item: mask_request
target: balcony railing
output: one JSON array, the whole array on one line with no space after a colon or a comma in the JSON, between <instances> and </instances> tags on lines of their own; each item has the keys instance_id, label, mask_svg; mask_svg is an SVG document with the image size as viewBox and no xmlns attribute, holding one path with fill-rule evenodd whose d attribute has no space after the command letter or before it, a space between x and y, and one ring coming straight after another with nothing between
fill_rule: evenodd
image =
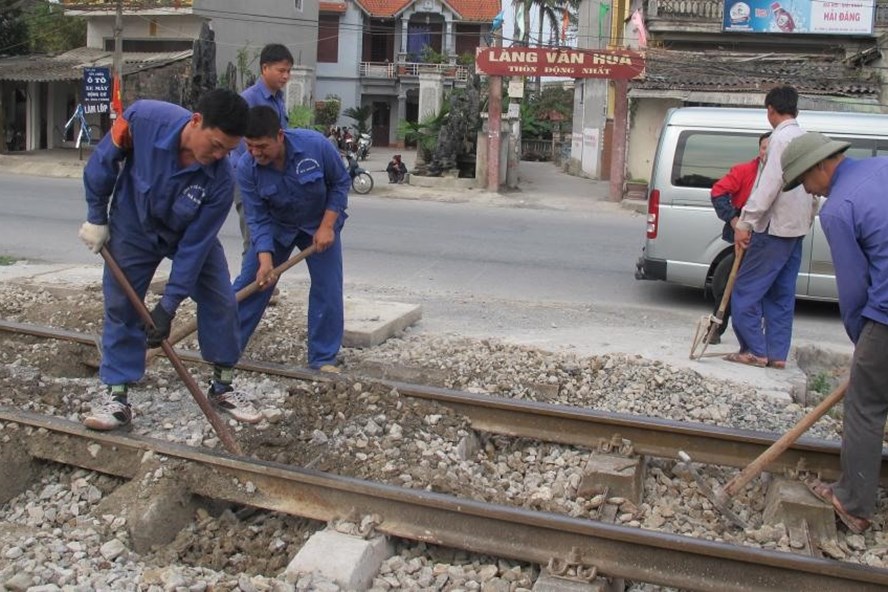
<instances>
[{"instance_id":1,"label":"balcony railing","mask_svg":"<svg viewBox=\"0 0 888 592\"><path fill-rule=\"evenodd\" d=\"M405 77L418 77L420 73L438 73L443 75L445 79L451 79L458 82L464 82L468 80L470 72L468 67L454 64L434 64L411 62L394 63L360 62L360 76L366 78L389 79L393 80Z\"/></svg>"},{"instance_id":2,"label":"balcony railing","mask_svg":"<svg viewBox=\"0 0 888 592\"><path fill-rule=\"evenodd\" d=\"M723 17L724 4L723 0L647 0L647 17L654 18L677 20L710 21L721 21ZM875 21L875 27L888 27L888 0L876 0Z\"/></svg>"}]
</instances>

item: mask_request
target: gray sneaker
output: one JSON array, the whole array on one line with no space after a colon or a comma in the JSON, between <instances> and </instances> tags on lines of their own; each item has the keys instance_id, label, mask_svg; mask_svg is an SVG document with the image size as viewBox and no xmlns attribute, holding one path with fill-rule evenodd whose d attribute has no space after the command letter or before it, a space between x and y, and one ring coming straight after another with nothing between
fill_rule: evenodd
<instances>
[{"instance_id":1,"label":"gray sneaker","mask_svg":"<svg viewBox=\"0 0 888 592\"><path fill-rule=\"evenodd\" d=\"M131 405L122 403L112 398L108 398L100 404L92 409L90 413L83 419L83 423L87 428L100 431L111 431L129 425L133 417L133 413Z\"/></svg>"},{"instance_id":2,"label":"gray sneaker","mask_svg":"<svg viewBox=\"0 0 888 592\"><path fill-rule=\"evenodd\" d=\"M246 394L233 390L229 390L225 392L217 394L211 392L208 397L211 402L223 411L229 414L238 421L251 424L259 422L263 416L250 401Z\"/></svg>"}]
</instances>

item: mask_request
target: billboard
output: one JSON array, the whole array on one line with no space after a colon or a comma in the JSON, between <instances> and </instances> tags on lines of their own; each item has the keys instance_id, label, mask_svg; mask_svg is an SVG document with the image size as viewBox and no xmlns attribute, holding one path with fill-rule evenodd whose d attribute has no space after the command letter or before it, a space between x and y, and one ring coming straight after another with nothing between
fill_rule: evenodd
<instances>
[{"instance_id":1,"label":"billboard","mask_svg":"<svg viewBox=\"0 0 888 592\"><path fill-rule=\"evenodd\" d=\"M874 9L875 0L856 0L834 1L812 0L724 0L723 31L730 32L775 33L790 34L873 35Z\"/></svg>"},{"instance_id":2,"label":"billboard","mask_svg":"<svg viewBox=\"0 0 888 592\"><path fill-rule=\"evenodd\" d=\"M643 54L627 50L565 49L557 49L514 47L508 48L489 47L476 49L476 67L479 71L496 76L548 76L582 78L631 79L643 74L645 65Z\"/></svg>"}]
</instances>

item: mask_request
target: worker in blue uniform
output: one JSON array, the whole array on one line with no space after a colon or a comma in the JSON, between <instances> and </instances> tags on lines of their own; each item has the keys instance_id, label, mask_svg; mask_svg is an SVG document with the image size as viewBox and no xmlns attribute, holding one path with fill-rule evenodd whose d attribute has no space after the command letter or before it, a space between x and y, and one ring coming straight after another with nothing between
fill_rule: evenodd
<instances>
[{"instance_id":1,"label":"worker in blue uniform","mask_svg":"<svg viewBox=\"0 0 888 592\"><path fill-rule=\"evenodd\" d=\"M264 105L273 108L279 117L281 128L285 129L289 127L289 118L285 101L284 90L289 80L294 61L292 54L286 46L277 43L264 46L260 53L260 74L255 83L243 91L241 95L251 107ZM241 233L243 241L243 252L245 255L250 245L249 229L244 216L242 198L239 188L235 185L234 201L236 210L238 214ZM235 169L246 150L246 146L243 141L231 153L229 160Z\"/></svg>"},{"instance_id":2,"label":"worker in blue uniform","mask_svg":"<svg viewBox=\"0 0 888 592\"><path fill-rule=\"evenodd\" d=\"M110 431L130 423L133 415L127 388L144 376L146 347L156 347L169 335L170 325L181 302L189 296L196 302L200 348L205 360L214 364L214 376L209 395L213 403L239 420L251 422L261 418L250 402L232 388L233 368L240 354L237 306L223 249L216 236L230 211L233 177L226 155L241 141L249 106L233 91L217 89L202 96L194 113L174 104L148 100L136 101L116 120L91 157L83 172L88 213L78 235L95 254L106 245L139 296L143 298L158 266L167 257L173 262L163 296L150 313L156 328L147 328L106 265L103 278L104 316L100 378L107 387L107 396L83 420L88 428Z\"/></svg>"},{"instance_id":3,"label":"worker in blue uniform","mask_svg":"<svg viewBox=\"0 0 888 592\"><path fill-rule=\"evenodd\" d=\"M295 248L304 249L313 244L318 251L306 259L311 282L308 309L308 366L324 371L334 372L344 330L342 253L340 235L345 220L350 179L337 150L319 132L303 129L282 129L275 110L266 106L250 108L245 139L248 151L237 165L237 181L243 196L245 216L251 232L251 246L243 259L241 271L234 284L235 292L256 280L262 289L241 302L239 307L241 350L245 349L263 314L277 279L273 274L273 268L287 260Z\"/></svg>"}]
</instances>

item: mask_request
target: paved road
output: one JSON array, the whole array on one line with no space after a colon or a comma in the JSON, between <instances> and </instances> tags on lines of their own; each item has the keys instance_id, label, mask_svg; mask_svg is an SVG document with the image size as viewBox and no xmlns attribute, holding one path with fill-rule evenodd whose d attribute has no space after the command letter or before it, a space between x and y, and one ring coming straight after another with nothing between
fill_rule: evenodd
<instances>
[{"instance_id":1,"label":"paved road","mask_svg":"<svg viewBox=\"0 0 888 592\"><path fill-rule=\"evenodd\" d=\"M637 282L633 276L635 259L639 256L645 223L644 216L587 198L553 199L554 208L529 194L500 197L477 193L477 201L454 202L452 194L437 199L426 190L427 199L394 199L390 197L352 196L344 238L347 291L351 294L424 304L423 330L455 333L477 337L494 336L555 349L568 348L581 353L630 352L685 365L695 321L711 306L698 291L656 282ZM0 174L0 254L52 262L97 263L96 258L84 248L75 235L85 213L80 181ZM799 303L795 331L795 344L814 343L845 352L850 351L834 304ZM713 375L742 380L757 372L756 383L777 388L787 379L774 371L757 371L716 360L690 364ZM236 221L232 215L220 235L235 274L240 260L240 241ZM304 267L288 274L287 283L305 282Z\"/></svg>"}]
</instances>

